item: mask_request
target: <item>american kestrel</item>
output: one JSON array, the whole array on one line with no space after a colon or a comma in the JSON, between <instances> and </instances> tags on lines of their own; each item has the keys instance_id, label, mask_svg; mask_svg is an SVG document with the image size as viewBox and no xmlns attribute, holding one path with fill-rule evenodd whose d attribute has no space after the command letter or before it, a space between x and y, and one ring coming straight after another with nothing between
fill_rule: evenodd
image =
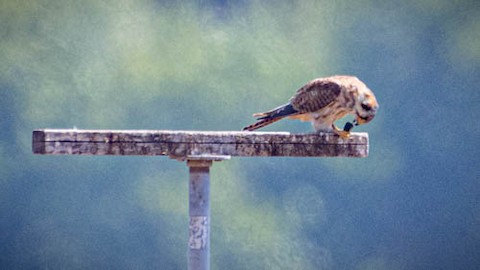
<instances>
[{"instance_id":1,"label":"american kestrel","mask_svg":"<svg viewBox=\"0 0 480 270\"><path fill-rule=\"evenodd\" d=\"M348 137L353 126L350 122L345 125L344 131L335 126L335 122L348 114L355 115L354 125L360 125L370 122L374 117L379 107L376 99L373 93L364 83L354 76L339 75L328 77L315 79L309 82L298 90L288 103L266 112L260 113L255 113L253 116L258 118L256 123L246 127L242 130L252 131L280 120L286 117L303 121L310 121L317 132L333 132L343 138Z\"/></svg>"}]
</instances>

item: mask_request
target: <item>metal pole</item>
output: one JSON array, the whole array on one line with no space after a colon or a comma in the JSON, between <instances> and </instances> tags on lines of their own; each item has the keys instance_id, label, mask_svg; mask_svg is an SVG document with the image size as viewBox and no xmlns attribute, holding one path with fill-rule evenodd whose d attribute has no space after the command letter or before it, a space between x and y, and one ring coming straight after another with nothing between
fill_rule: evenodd
<instances>
[{"instance_id":1,"label":"metal pole","mask_svg":"<svg viewBox=\"0 0 480 270\"><path fill-rule=\"evenodd\" d=\"M190 179L189 180L189 229L188 270L208 270L210 261L210 185L209 168L212 164L212 160L188 160L187 165L189 168Z\"/></svg>"}]
</instances>

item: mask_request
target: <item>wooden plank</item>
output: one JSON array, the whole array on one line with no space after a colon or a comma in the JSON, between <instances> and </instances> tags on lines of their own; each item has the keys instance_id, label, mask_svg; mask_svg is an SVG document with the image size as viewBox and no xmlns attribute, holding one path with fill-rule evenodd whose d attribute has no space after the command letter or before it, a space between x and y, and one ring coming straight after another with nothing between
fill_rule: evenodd
<instances>
[{"instance_id":1,"label":"wooden plank","mask_svg":"<svg viewBox=\"0 0 480 270\"><path fill-rule=\"evenodd\" d=\"M352 133L349 138L343 139L332 133L293 134L286 132L259 132L237 131L185 131L163 130L88 130L66 129L41 129L33 131L33 144L32 149L35 154L55 155L145 155L149 156L166 155L176 158L185 158L189 156L261 156L312 157L368 157L368 133Z\"/></svg>"}]
</instances>

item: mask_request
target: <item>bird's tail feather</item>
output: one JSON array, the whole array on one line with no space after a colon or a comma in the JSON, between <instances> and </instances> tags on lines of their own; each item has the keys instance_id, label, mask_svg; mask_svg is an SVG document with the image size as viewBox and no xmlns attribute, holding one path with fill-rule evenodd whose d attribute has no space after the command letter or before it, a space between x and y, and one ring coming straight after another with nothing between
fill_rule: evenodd
<instances>
[{"instance_id":1,"label":"bird's tail feather","mask_svg":"<svg viewBox=\"0 0 480 270\"><path fill-rule=\"evenodd\" d=\"M273 123L282 119L284 117L280 117L276 118L262 119L257 122L253 124L243 128L244 131L252 131L263 127Z\"/></svg>"},{"instance_id":2,"label":"bird's tail feather","mask_svg":"<svg viewBox=\"0 0 480 270\"><path fill-rule=\"evenodd\" d=\"M269 111L261 113L257 113L253 114L253 116L259 118L256 120L259 120L269 118L273 118L287 116L298 113L298 111L294 109L292 105L289 103L282 105Z\"/></svg>"},{"instance_id":3,"label":"bird's tail feather","mask_svg":"<svg viewBox=\"0 0 480 270\"><path fill-rule=\"evenodd\" d=\"M258 118L256 123L255 123L244 128L242 129L248 131L252 131L268 125L278 121L288 116L298 114L298 111L294 109L292 105L289 103L286 104L278 107L269 111L261 113L255 113L253 116Z\"/></svg>"}]
</instances>

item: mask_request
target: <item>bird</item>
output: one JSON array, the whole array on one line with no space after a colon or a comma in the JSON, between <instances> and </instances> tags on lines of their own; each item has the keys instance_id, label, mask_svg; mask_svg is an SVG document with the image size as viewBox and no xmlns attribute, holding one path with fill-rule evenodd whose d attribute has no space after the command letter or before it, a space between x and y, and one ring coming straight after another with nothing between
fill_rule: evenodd
<instances>
[{"instance_id":1,"label":"bird","mask_svg":"<svg viewBox=\"0 0 480 270\"><path fill-rule=\"evenodd\" d=\"M332 132L343 138L348 138L354 125L356 126L368 123L374 118L378 110L379 105L373 92L361 80L354 76L346 75L335 75L335 76L313 79L297 90L294 96L290 98L289 102L266 112L252 114L257 118L257 122L244 128L243 131L253 131L278 121L285 118L294 119L311 122L314 129L318 132ZM347 122L343 130L339 129L334 123L348 114L354 115L355 119L353 123Z\"/></svg>"}]
</instances>

